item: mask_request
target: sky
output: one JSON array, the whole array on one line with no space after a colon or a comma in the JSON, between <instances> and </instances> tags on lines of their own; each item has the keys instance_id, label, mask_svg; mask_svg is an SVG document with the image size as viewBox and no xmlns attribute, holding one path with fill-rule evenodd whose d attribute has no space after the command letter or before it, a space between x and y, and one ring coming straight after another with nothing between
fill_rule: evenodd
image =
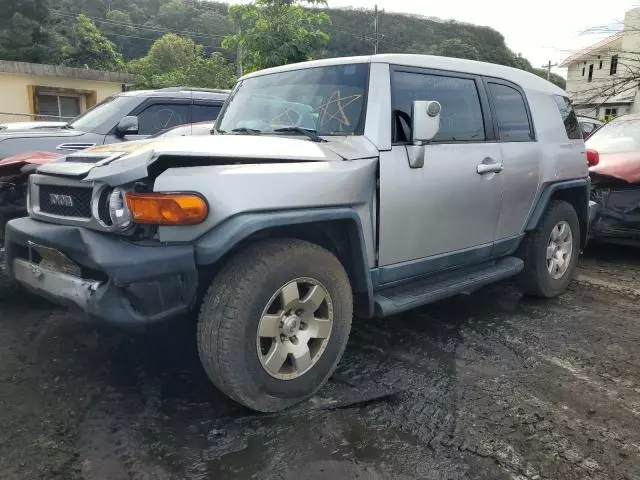
<instances>
[{"instance_id":1,"label":"sky","mask_svg":"<svg viewBox=\"0 0 640 480\"><path fill-rule=\"evenodd\" d=\"M597 41L608 34L603 34L603 26L607 26L606 31L621 28L625 11L635 7L640 7L640 0L536 0L532 1L504 0L447 0L443 1L423 0L328 0L329 7L350 7L372 9L377 2L379 8L391 12L404 12L455 20L492 27L503 35L509 48L530 60L534 66L541 66L550 60L554 63L559 63L572 53ZM583 34L586 29L598 27L599 34ZM563 70L554 68L555 73L564 74ZM379 32L384 35L384 29Z\"/></svg>"}]
</instances>

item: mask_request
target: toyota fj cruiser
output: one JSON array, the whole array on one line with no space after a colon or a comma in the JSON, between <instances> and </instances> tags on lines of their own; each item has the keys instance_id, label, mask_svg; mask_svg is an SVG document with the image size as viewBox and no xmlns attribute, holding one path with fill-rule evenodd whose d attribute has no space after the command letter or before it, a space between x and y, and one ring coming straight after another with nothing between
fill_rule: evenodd
<instances>
[{"instance_id":1,"label":"toyota fj cruiser","mask_svg":"<svg viewBox=\"0 0 640 480\"><path fill-rule=\"evenodd\" d=\"M354 311L359 317L387 316L514 276L526 293L542 297L558 296L570 281L587 231L589 183L584 143L576 117L564 91L535 75L508 67L458 59L409 55L379 55L316 61L255 72L240 79L219 115L213 135L134 142L72 154L63 162L41 166L29 181L29 217L9 221L6 233L7 264L14 279L32 291L57 301L77 305L96 318L119 325L143 325L190 312L198 312L198 350L203 364L214 385L238 402L258 411L279 411L309 397L330 377L346 346Z\"/></svg>"}]
</instances>

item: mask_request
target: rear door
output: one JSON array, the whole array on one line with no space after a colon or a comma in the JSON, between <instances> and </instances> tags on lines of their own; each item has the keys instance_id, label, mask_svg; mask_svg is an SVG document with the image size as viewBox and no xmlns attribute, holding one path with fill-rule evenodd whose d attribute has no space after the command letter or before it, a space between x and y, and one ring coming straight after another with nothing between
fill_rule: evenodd
<instances>
[{"instance_id":1,"label":"rear door","mask_svg":"<svg viewBox=\"0 0 640 480\"><path fill-rule=\"evenodd\" d=\"M498 255L508 252L522 230L524 222L534 202L539 183L541 154L525 92L517 85L500 79L484 78L485 84L489 97L497 140L500 147L503 164L504 191L496 233L496 246L493 254Z\"/></svg>"}]
</instances>

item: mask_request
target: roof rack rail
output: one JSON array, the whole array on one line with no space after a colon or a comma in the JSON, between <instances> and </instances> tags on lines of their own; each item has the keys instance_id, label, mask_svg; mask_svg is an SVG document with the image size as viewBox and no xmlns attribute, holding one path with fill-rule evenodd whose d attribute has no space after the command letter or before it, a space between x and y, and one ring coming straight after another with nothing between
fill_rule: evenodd
<instances>
[{"instance_id":1,"label":"roof rack rail","mask_svg":"<svg viewBox=\"0 0 640 480\"><path fill-rule=\"evenodd\" d=\"M200 92L221 93L230 93L230 90L222 89L203 88L195 87L166 87L156 90L162 92L172 92L189 91Z\"/></svg>"}]
</instances>

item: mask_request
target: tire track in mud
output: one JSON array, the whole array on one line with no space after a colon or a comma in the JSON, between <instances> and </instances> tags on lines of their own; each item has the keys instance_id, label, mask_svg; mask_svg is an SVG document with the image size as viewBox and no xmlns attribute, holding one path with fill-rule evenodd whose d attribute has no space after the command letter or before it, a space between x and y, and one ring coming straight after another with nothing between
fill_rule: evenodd
<instances>
[{"instance_id":1,"label":"tire track in mud","mask_svg":"<svg viewBox=\"0 0 640 480\"><path fill-rule=\"evenodd\" d=\"M633 412L640 400L639 307L635 301L575 285L560 299L546 302L525 300L510 286L500 285L388 319L355 322L347 351L331 381L310 402L278 415L256 415L234 404L213 390L199 366L192 338L167 332L137 338L123 332L107 333L61 309L0 297L0 348L0 375L0 402L14 402L0 414L0 426L16 432L14 445L0 444L0 468L6 478L49 478L95 480L102 478L173 479L318 478L373 478L610 479L640 478L640 420ZM18 448L29 457L20 467ZM28 446L37 431L38 447Z\"/></svg>"}]
</instances>

